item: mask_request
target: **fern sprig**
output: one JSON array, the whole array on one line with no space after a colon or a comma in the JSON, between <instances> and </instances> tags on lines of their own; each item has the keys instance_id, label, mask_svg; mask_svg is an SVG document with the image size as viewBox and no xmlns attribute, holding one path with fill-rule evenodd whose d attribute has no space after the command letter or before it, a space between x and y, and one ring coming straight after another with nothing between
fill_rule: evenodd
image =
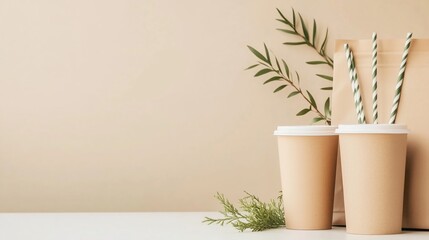
<instances>
[{"instance_id":1,"label":"fern sprig","mask_svg":"<svg viewBox=\"0 0 429 240\"><path fill-rule=\"evenodd\" d=\"M220 212L223 216L222 218L214 218L206 217L203 221L204 223L221 225L230 224L241 232L249 229L252 231L262 231L266 229L277 228L285 225L283 204L281 195L277 200L272 200L267 203L263 202L254 195L247 192L245 192L246 196L239 200L239 209L234 206L223 194L217 193L215 196L223 206L224 210Z\"/></svg>"}]
</instances>

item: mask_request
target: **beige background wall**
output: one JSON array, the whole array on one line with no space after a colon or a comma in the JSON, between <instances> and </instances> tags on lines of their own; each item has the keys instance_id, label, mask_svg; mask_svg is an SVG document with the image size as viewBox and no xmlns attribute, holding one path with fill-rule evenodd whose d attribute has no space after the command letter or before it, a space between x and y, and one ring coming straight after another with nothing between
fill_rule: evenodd
<instances>
[{"instance_id":1,"label":"beige background wall","mask_svg":"<svg viewBox=\"0 0 429 240\"><path fill-rule=\"evenodd\" d=\"M276 6L289 15L290 6L301 12L305 19L317 18L320 27L329 26L331 39L328 47L331 52L334 38L368 38L376 30L381 38L404 37L407 31L413 31L416 38L429 37L429 1L348 1L224 0L220 1L200 0L120 0L61 1L35 0L0 0L0 211L185 211L216 210L219 206L212 196L217 190L234 199L243 195L243 189L267 199L276 197L280 187L275 138L271 133L278 124L306 124L310 118L295 118L294 114L304 106L299 98L286 100L286 92L272 94L275 85L261 86L262 79L253 79L252 72L242 70L256 61L245 46L251 45L260 49L265 41L275 54L286 59L292 67L300 72L304 86L312 90L320 102L327 96L316 90L326 82L314 77L315 70L302 63L317 58L306 48L289 48L282 45L287 37L274 29L282 26L276 22Z\"/></svg>"}]
</instances>

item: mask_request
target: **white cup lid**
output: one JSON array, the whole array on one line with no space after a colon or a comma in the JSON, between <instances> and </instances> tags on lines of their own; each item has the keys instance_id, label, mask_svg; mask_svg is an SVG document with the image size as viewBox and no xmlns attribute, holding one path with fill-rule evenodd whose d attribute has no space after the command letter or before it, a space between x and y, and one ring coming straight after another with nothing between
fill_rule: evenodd
<instances>
[{"instance_id":1,"label":"white cup lid","mask_svg":"<svg viewBox=\"0 0 429 240\"><path fill-rule=\"evenodd\" d=\"M278 126L276 131L274 131L274 135L279 136L324 136L337 135L337 133L335 133L336 126L318 125L309 125L305 126Z\"/></svg>"},{"instance_id":2,"label":"white cup lid","mask_svg":"<svg viewBox=\"0 0 429 240\"><path fill-rule=\"evenodd\" d=\"M337 128L336 133L341 134L351 134L355 133L374 134L408 134L409 132L406 125L400 124L356 124L354 125L338 125L338 130Z\"/></svg>"}]
</instances>

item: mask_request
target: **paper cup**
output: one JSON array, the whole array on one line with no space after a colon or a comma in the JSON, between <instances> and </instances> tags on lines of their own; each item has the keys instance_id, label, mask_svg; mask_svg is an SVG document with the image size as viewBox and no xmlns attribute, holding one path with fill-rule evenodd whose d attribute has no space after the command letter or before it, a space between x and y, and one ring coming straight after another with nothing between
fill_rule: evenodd
<instances>
[{"instance_id":1,"label":"paper cup","mask_svg":"<svg viewBox=\"0 0 429 240\"><path fill-rule=\"evenodd\" d=\"M274 134L278 137L278 146L284 206L285 210L285 216L286 228L291 229L312 229L316 230L332 228L332 218L334 191L335 178L338 144L338 137L335 131L336 127L328 126L279 126Z\"/></svg>"},{"instance_id":2,"label":"paper cup","mask_svg":"<svg viewBox=\"0 0 429 240\"><path fill-rule=\"evenodd\" d=\"M408 131L405 125L387 124L361 124L359 125L340 125L336 131L339 135L344 194L346 222L346 228L348 233L359 234L393 234L401 232L402 220L406 154L407 138Z\"/></svg>"}]
</instances>

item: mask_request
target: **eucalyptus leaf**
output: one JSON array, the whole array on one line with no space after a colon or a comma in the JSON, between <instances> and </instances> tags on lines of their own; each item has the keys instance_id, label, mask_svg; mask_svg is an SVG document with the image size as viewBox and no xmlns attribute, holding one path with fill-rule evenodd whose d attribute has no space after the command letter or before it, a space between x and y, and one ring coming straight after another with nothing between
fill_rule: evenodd
<instances>
[{"instance_id":1,"label":"eucalyptus leaf","mask_svg":"<svg viewBox=\"0 0 429 240\"><path fill-rule=\"evenodd\" d=\"M296 15L294 10L292 7L292 13L293 19L292 24L293 22L293 27L296 28Z\"/></svg>"},{"instance_id":2,"label":"eucalyptus leaf","mask_svg":"<svg viewBox=\"0 0 429 240\"><path fill-rule=\"evenodd\" d=\"M297 78L298 85L300 82L300 76L297 71L295 71Z\"/></svg>"},{"instance_id":3,"label":"eucalyptus leaf","mask_svg":"<svg viewBox=\"0 0 429 240\"><path fill-rule=\"evenodd\" d=\"M290 26L292 26L292 24L283 14L277 7L276 9L277 11L282 18L285 23Z\"/></svg>"},{"instance_id":4,"label":"eucalyptus leaf","mask_svg":"<svg viewBox=\"0 0 429 240\"><path fill-rule=\"evenodd\" d=\"M316 109L317 109L317 105L315 100L311 93L307 90L306 91L310 100L312 106Z\"/></svg>"},{"instance_id":5,"label":"eucalyptus leaf","mask_svg":"<svg viewBox=\"0 0 429 240\"><path fill-rule=\"evenodd\" d=\"M286 85L282 85L280 86L273 91L273 93L275 93L285 88L286 87L288 86Z\"/></svg>"},{"instance_id":6,"label":"eucalyptus leaf","mask_svg":"<svg viewBox=\"0 0 429 240\"><path fill-rule=\"evenodd\" d=\"M264 85L270 82L274 81L278 81L282 80L282 77L280 76L275 76L267 80L263 83Z\"/></svg>"},{"instance_id":7,"label":"eucalyptus leaf","mask_svg":"<svg viewBox=\"0 0 429 240\"><path fill-rule=\"evenodd\" d=\"M265 68L261 70L256 73L255 76L256 77L260 76L273 71L273 70L266 68Z\"/></svg>"},{"instance_id":8,"label":"eucalyptus leaf","mask_svg":"<svg viewBox=\"0 0 429 240\"><path fill-rule=\"evenodd\" d=\"M296 35L300 35L298 33L292 30L282 29L277 29L278 30L289 34Z\"/></svg>"},{"instance_id":9,"label":"eucalyptus leaf","mask_svg":"<svg viewBox=\"0 0 429 240\"><path fill-rule=\"evenodd\" d=\"M260 59L265 62L268 62L266 58L258 51L254 48L250 46L247 46L254 55Z\"/></svg>"},{"instance_id":10,"label":"eucalyptus leaf","mask_svg":"<svg viewBox=\"0 0 429 240\"><path fill-rule=\"evenodd\" d=\"M290 77L289 68L286 62L282 59L283 65L286 72L286 74L289 78Z\"/></svg>"},{"instance_id":11,"label":"eucalyptus leaf","mask_svg":"<svg viewBox=\"0 0 429 240\"><path fill-rule=\"evenodd\" d=\"M329 114L330 110L330 98L328 97L325 102L324 107L324 112L326 117L327 117L331 114Z\"/></svg>"},{"instance_id":12,"label":"eucalyptus leaf","mask_svg":"<svg viewBox=\"0 0 429 240\"><path fill-rule=\"evenodd\" d=\"M314 46L315 44L317 32L317 27L315 19L313 19L313 29L312 42Z\"/></svg>"},{"instance_id":13,"label":"eucalyptus leaf","mask_svg":"<svg viewBox=\"0 0 429 240\"><path fill-rule=\"evenodd\" d=\"M252 69L253 68L259 65L260 64L254 64L256 65L252 65L245 69L246 70Z\"/></svg>"},{"instance_id":14,"label":"eucalyptus leaf","mask_svg":"<svg viewBox=\"0 0 429 240\"><path fill-rule=\"evenodd\" d=\"M323 61L309 61L305 63L312 65L329 64L327 62Z\"/></svg>"},{"instance_id":15,"label":"eucalyptus leaf","mask_svg":"<svg viewBox=\"0 0 429 240\"><path fill-rule=\"evenodd\" d=\"M271 60L268 49L265 43L264 42L264 47L266 55L266 57L268 64L272 65L271 64Z\"/></svg>"},{"instance_id":16,"label":"eucalyptus leaf","mask_svg":"<svg viewBox=\"0 0 429 240\"><path fill-rule=\"evenodd\" d=\"M322 87L324 88L319 88L322 90L333 90L333 87Z\"/></svg>"},{"instance_id":17,"label":"eucalyptus leaf","mask_svg":"<svg viewBox=\"0 0 429 240\"><path fill-rule=\"evenodd\" d=\"M325 52L325 50L327 42L328 34L328 28L326 31L325 37L320 49L320 52L323 53Z\"/></svg>"},{"instance_id":18,"label":"eucalyptus leaf","mask_svg":"<svg viewBox=\"0 0 429 240\"><path fill-rule=\"evenodd\" d=\"M306 109L303 109L299 112L295 115L297 116L302 116L306 114L312 110L310 109L304 108Z\"/></svg>"},{"instance_id":19,"label":"eucalyptus leaf","mask_svg":"<svg viewBox=\"0 0 429 240\"><path fill-rule=\"evenodd\" d=\"M325 79L329 81L333 81L333 77L331 76L323 75L321 74L317 74L315 75L321 78Z\"/></svg>"},{"instance_id":20,"label":"eucalyptus leaf","mask_svg":"<svg viewBox=\"0 0 429 240\"><path fill-rule=\"evenodd\" d=\"M282 69L281 68L278 60L276 56L275 58L277 67L279 72L282 73L283 73Z\"/></svg>"},{"instance_id":21,"label":"eucalyptus leaf","mask_svg":"<svg viewBox=\"0 0 429 240\"><path fill-rule=\"evenodd\" d=\"M285 24L290 26L288 22L282 19L275 19L278 21Z\"/></svg>"},{"instance_id":22,"label":"eucalyptus leaf","mask_svg":"<svg viewBox=\"0 0 429 240\"><path fill-rule=\"evenodd\" d=\"M312 122L315 123L319 122L323 120L325 120L325 118L320 117L316 117L312 119Z\"/></svg>"},{"instance_id":23,"label":"eucalyptus leaf","mask_svg":"<svg viewBox=\"0 0 429 240\"><path fill-rule=\"evenodd\" d=\"M301 14L298 14L300 19L301 25L304 35L306 42L310 42L309 39L309 35L308 30L302 17Z\"/></svg>"},{"instance_id":24,"label":"eucalyptus leaf","mask_svg":"<svg viewBox=\"0 0 429 240\"><path fill-rule=\"evenodd\" d=\"M294 91L290 93L287 97L288 98L292 97L300 93L299 91Z\"/></svg>"},{"instance_id":25,"label":"eucalyptus leaf","mask_svg":"<svg viewBox=\"0 0 429 240\"><path fill-rule=\"evenodd\" d=\"M309 43L305 42L285 42L282 44L289 45L306 45Z\"/></svg>"},{"instance_id":26,"label":"eucalyptus leaf","mask_svg":"<svg viewBox=\"0 0 429 240\"><path fill-rule=\"evenodd\" d=\"M259 61L257 62L261 65L263 65L269 68L270 67L272 67L270 65L264 62Z\"/></svg>"}]
</instances>

